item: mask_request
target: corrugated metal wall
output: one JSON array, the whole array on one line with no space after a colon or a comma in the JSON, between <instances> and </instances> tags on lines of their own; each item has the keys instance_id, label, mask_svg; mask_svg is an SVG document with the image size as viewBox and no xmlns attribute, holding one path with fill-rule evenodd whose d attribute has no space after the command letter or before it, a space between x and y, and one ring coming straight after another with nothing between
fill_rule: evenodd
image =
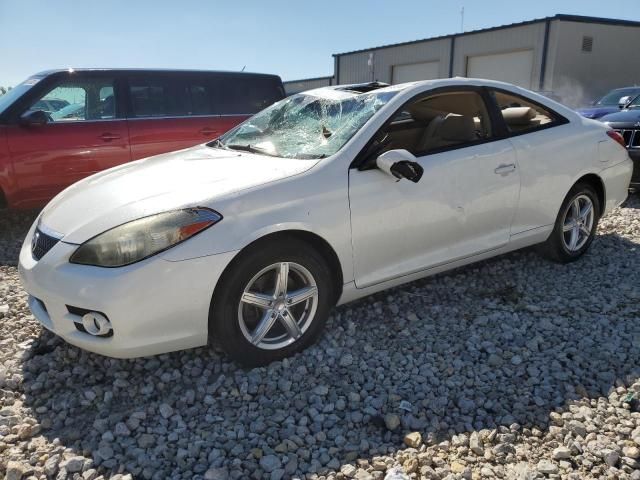
<instances>
[{"instance_id":1,"label":"corrugated metal wall","mask_svg":"<svg viewBox=\"0 0 640 480\"><path fill-rule=\"evenodd\" d=\"M548 88L559 94L568 105L584 104L600 97L613 88L636 85L640 85L640 55L634 49L640 45L640 28L629 26L560 21L552 30L547 74L550 82ZM591 53L581 50L584 36L593 38Z\"/></svg>"},{"instance_id":2,"label":"corrugated metal wall","mask_svg":"<svg viewBox=\"0 0 640 480\"><path fill-rule=\"evenodd\" d=\"M530 85L525 87L537 89L539 84L540 70L543 53L545 22L542 22L474 34L467 34L456 38L453 72L453 76L467 76L467 60L469 56L505 53L532 49L534 58ZM495 80L500 80L497 74Z\"/></svg>"},{"instance_id":3,"label":"corrugated metal wall","mask_svg":"<svg viewBox=\"0 0 640 480\"><path fill-rule=\"evenodd\" d=\"M392 65L437 61L440 63L440 77L448 77L450 48L451 40L447 38L384 48L376 50L357 52L352 54L340 55L338 61L338 83L343 84L378 81L391 83ZM372 69L368 64L370 54L374 55Z\"/></svg>"},{"instance_id":4,"label":"corrugated metal wall","mask_svg":"<svg viewBox=\"0 0 640 480\"><path fill-rule=\"evenodd\" d=\"M333 77L320 77L316 78L291 81L283 82L284 87L286 95L289 95L316 88L320 88L326 86L334 84Z\"/></svg>"},{"instance_id":5,"label":"corrugated metal wall","mask_svg":"<svg viewBox=\"0 0 640 480\"><path fill-rule=\"evenodd\" d=\"M449 76L451 45L451 38L441 38L402 45L386 47L381 49L344 54L338 56L338 84L355 83L376 80L391 83L392 66L411 63L440 61L439 78L445 78ZM467 58L472 55L502 53L528 49L534 49L534 66L530 86L538 86L544 39L545 21L474 34L467 34L455 37L453 69L453 76L466 76ZM373 70L367 65L371 54L373 55Z\"/></svg>"},{"instance_id":6,"label":"corrugated metal wall","mask_svg":"<svg viewBox=\"0 0 640 480\"><path fill-rule=\"evenodd\" d=\"M334 83L344 84L374 81L392 82L393 66L430 62L438 62L439 77L467 76L468 59L473 56L500 54L530 50L533 57L530 81L523 81L525 87L554 94L569 106L583 105L605 93L612 88L640 84L640 55L635 54L634 49L640 42L640 27L634 26L557 18L548 18L511 26L461 34L450 37L444 37L336 55L335 60L336 78ZM285 82L286 91L298 91L330 84L326 80L312 79L308 81ZM584 52L581 45L585 36L593 39L592 52ZM549 27L545 74L542 73L547 23ZM453 62L450 66L452 42L453 46ZM499 73L492 77L500 80Z\"/></svg>"}]
</instances>

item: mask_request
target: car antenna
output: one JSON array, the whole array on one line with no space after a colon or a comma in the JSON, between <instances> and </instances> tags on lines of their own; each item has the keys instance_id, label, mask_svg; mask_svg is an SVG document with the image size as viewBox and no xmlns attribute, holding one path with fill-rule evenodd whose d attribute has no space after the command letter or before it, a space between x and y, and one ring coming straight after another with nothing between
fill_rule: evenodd
<instances>
[{"instance_id":1,"label":"car antenna","mask_svg":"<svg viewBox=\"0 0 640 480\"><path fill-rule=\"evenodd\" d=\"M246 67L246 65L244 65L241 70L241 72L245 72L244 71Z\"/></svg>"}]
</instances>

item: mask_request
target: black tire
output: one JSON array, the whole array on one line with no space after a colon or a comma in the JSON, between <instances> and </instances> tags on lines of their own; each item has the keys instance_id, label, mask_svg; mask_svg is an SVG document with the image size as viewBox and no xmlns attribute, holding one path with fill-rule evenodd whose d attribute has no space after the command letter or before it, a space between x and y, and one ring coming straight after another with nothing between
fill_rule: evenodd
<instances>
[{"instance_id":1,"label":"black tire","mask_svg":"<svg viewBox=\"0 0 640 480\"><path fill-rule=\"evenodd\" d=\"M594 188L589 183L577 183L568 193L558 213L553 231L541 248L542 253L547 257L552 260L559 263L569 263L578 260L589 248L594 239L601 212L601 208L598 196ZM589 197L592 203L594 212L593 220L589 235L585 243L580 248L573 251L568 248L565 244L563 226L565 218L575 199L583 195Z\"/></svg>"},{"instance_id":2,"label":"black tire","mask_svg":"<svg viewBox=\"0 0 640 480\"><path fill-rule=\"evenodd\" d=\"M261 366L292 355L304 349L316 341L322 331L335 300L334 290L331 273L323 256L307 244L296 238L280 238L271 242L260 244L239 255L227 269L221 278L212 299L209 316L209 336L210 342L221 348L235 361L249 367ZM313 276L317 289L317 303L314 314L304 332L298 339L285 347L269 350L255 346L245 336L240 325L238 308L245 288L254 277L265 268L281 262L291 262L302 266Z\"/></svg>"}]
</instances>

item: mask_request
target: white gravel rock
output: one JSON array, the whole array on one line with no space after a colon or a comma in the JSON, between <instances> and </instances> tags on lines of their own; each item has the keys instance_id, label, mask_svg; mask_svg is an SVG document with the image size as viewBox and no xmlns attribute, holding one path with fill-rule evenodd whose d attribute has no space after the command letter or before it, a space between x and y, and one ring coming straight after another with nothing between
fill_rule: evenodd
<instances>
[{"instance_id":1,"label":"white gravel rock","mask_svg":"<svg viewBox=\"0 0 640 480\"><path fill-rule=\"evenodd\" d=\"M538 461L537 467L536 467L539 472L545 474L553 474L558 473L559 469L557 465L547 460L542 460Z\"/></svg>"},{"instance_id":2,"label":"white gravel rock","mask_svg":"<svg viewBox=\"0 0 640 480\"><path fill-rule=\"evenodd\" d=\"M35 214L5 214L0 223L0 478L139 479L314 479L367 478L380 480L396 466L408 477L429 479L612 478L640 480L640 285L640 200L632 196L625 206L602 219L591 252L573 265L552 264L530 251L518 252L393 289L335 309L320 343L293 357L256 370L241 369L210 349L203 348L134 360L110 359L79 350L44 330L29 313L15 264L22 239Z\"/></svg>"},{"instance_id":3,"label":"white gravel rock","mask_svg":"<svg viewBox=\"0 0 640 480\"><path fill-rule=\"evenodd\" d=\"M553 450L553 459L556 460L562 460L571 458L572 454L571 455L571 450L566 447L562 446Z\"/></svg>"}]
</instances>

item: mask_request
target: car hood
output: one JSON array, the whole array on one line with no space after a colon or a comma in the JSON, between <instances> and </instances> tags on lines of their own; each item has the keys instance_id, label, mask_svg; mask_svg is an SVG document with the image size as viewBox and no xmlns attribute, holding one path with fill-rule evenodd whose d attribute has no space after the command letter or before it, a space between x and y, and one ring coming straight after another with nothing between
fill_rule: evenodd
<instances>
[{"instance_id":1,"label":"car hood","mask_svg":"<svg viewBox=\"0 0 640 480\"><path fill-rule=\"evenodd\" d=\"M601 119L603 122L618 123L633 123L640 122L640 109L636 108L620 111L607 115Z\"/></svg>"},{"instance_id":2,"label":"car hood","mask_svg":"<svg viewBox=\"0 0 640 480\"><path fill-rule=\"evenodd\" d=\"M602 107L592 107L580 108L576 110L579 114L587 118L596 119L608 114L619 111L619 106L604 106Z\"/></svg>"},{"instance_id":3,"label":"car hood","mask_svg":"<svg viewBox=\"0 0 640 480\"><path fill-rule=\"evenodd\" d=\"M217 198L253 187L301 173L314 166L318 160L302 160L278 158L202 146L198 146L125 164L93 175L69 187L53 199L45 208L39 220L47 229L64 235L63 241L79 244L111 228L145 216L189 206L215 206L212 202Z\"/></svg>"}]
</instances>

